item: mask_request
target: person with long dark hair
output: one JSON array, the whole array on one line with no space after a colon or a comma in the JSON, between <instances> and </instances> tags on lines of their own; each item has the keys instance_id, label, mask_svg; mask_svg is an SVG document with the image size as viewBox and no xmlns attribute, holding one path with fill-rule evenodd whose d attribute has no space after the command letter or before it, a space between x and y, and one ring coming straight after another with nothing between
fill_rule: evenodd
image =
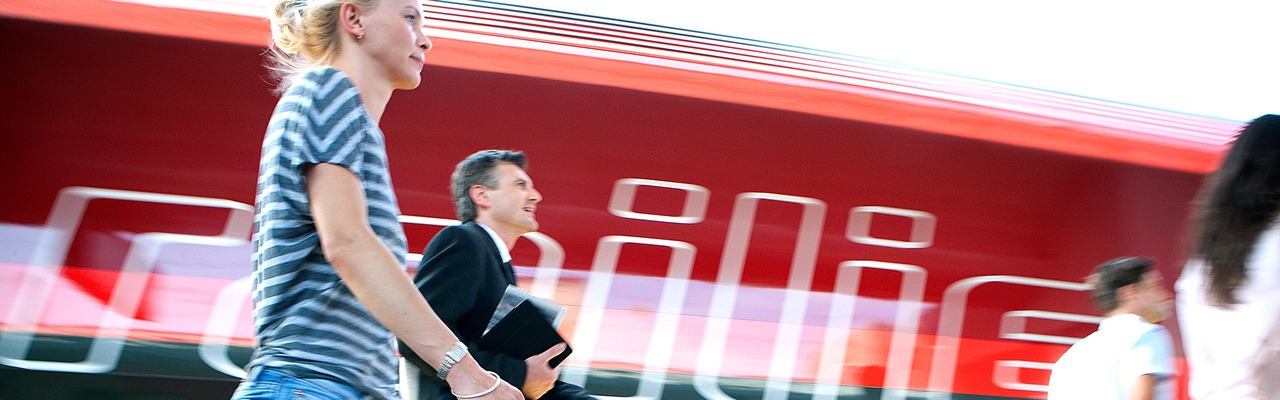
<instances>
[{"instance_id":1,"label":"person with long dark hair","mask_svg":"<svg viewBox=\"0 0 1280 400\"><path fill-rule=\"evenodd\" d=\"M1273 399L1280 394L1274 389L1280 379L1273 365L1280 364L1277 348L1280 308L1280 225L1276 222L1280 209L1280 115L1265 115L1250 122L1240 133L1217 171L1208 176L1197 197L1192 216L1188 261L1176 285L1178 314L1184 347L1190 370L1190 393L1194 399Z\"/></svg>"}]
</instances>

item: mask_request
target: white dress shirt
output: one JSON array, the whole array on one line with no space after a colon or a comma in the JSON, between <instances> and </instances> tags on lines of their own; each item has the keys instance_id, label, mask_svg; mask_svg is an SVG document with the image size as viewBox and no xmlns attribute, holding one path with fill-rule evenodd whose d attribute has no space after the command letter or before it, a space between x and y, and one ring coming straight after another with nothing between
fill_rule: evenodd
<instances>
[{"instance_id":1,"label":"white dress shirt","mask_svg":"<svg viewBox=\"0 0 1280 400\"><path fill-rule=\"evenodd\" d=\"M499 251L503 263L509 263L512 258L504 242L498 234L490 228L481 223L477 222L475 223L486 231L494 242Z\"/></svg>"}]
</instances>

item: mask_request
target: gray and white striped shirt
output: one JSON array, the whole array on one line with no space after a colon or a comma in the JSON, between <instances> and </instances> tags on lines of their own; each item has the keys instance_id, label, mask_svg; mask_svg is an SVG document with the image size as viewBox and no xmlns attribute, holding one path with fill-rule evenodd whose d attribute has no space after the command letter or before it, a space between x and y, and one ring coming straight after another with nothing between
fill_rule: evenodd
<instances>
[{"instance_id":1,"label":"gray and white striped shirt","mask_svg":"<svg viewBox=\"0 0 1280 400\"><path fill-rule=\"evenodd\" d=\"M301 378L320 378L346 383L374 398L396 398L397 364L393 335L356 299L325 258L310 210L303 172L311 165L326 163L346 167L362 181L368 208L368 220L373 231L403 265L406 254L405 234L397 219L399 211L390 180L383 135L361 103L358 91L344 73L331 68L319 68L300 75L277 105L265 137L257 186L254 244L254 311L257 344L249 368L276 367Z\"/></svg>"}]
</instances>

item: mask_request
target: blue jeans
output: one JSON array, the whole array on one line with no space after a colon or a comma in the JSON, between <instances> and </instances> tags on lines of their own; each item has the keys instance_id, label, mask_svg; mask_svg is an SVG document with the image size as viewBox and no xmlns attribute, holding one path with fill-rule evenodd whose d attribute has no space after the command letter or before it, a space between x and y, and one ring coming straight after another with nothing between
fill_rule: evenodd
<instances>
[{"instance_id":1,"label":"blue jeans","mask_svg":"<svg viewBox=\"0 0 1280 400\"><path fill-rule=\"evenodd\" d=\"M267 367L254 369L239 386L231 398L235 400L278 400L301 399L348 400L361 400L364 396L354 388L339 382L322 379L308 379L298 378L277 369Z\"/></svg>"}]
</instances>

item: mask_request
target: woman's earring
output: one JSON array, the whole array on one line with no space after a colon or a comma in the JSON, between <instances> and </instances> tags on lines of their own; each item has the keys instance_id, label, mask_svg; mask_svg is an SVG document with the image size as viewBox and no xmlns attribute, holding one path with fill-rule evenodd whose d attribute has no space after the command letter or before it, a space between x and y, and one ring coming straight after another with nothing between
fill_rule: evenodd
<instances>
[{"instance_id":1,"label":"woman's earring","mask_svg":"<svg viewBox=\"0 0 1280 400\"><path fill-rule=\"evenodd\" d=\"M357 45L360 45L362 41L364 35L362 34L361 34L356 37Z\"/></svg>"}]
</instances>

